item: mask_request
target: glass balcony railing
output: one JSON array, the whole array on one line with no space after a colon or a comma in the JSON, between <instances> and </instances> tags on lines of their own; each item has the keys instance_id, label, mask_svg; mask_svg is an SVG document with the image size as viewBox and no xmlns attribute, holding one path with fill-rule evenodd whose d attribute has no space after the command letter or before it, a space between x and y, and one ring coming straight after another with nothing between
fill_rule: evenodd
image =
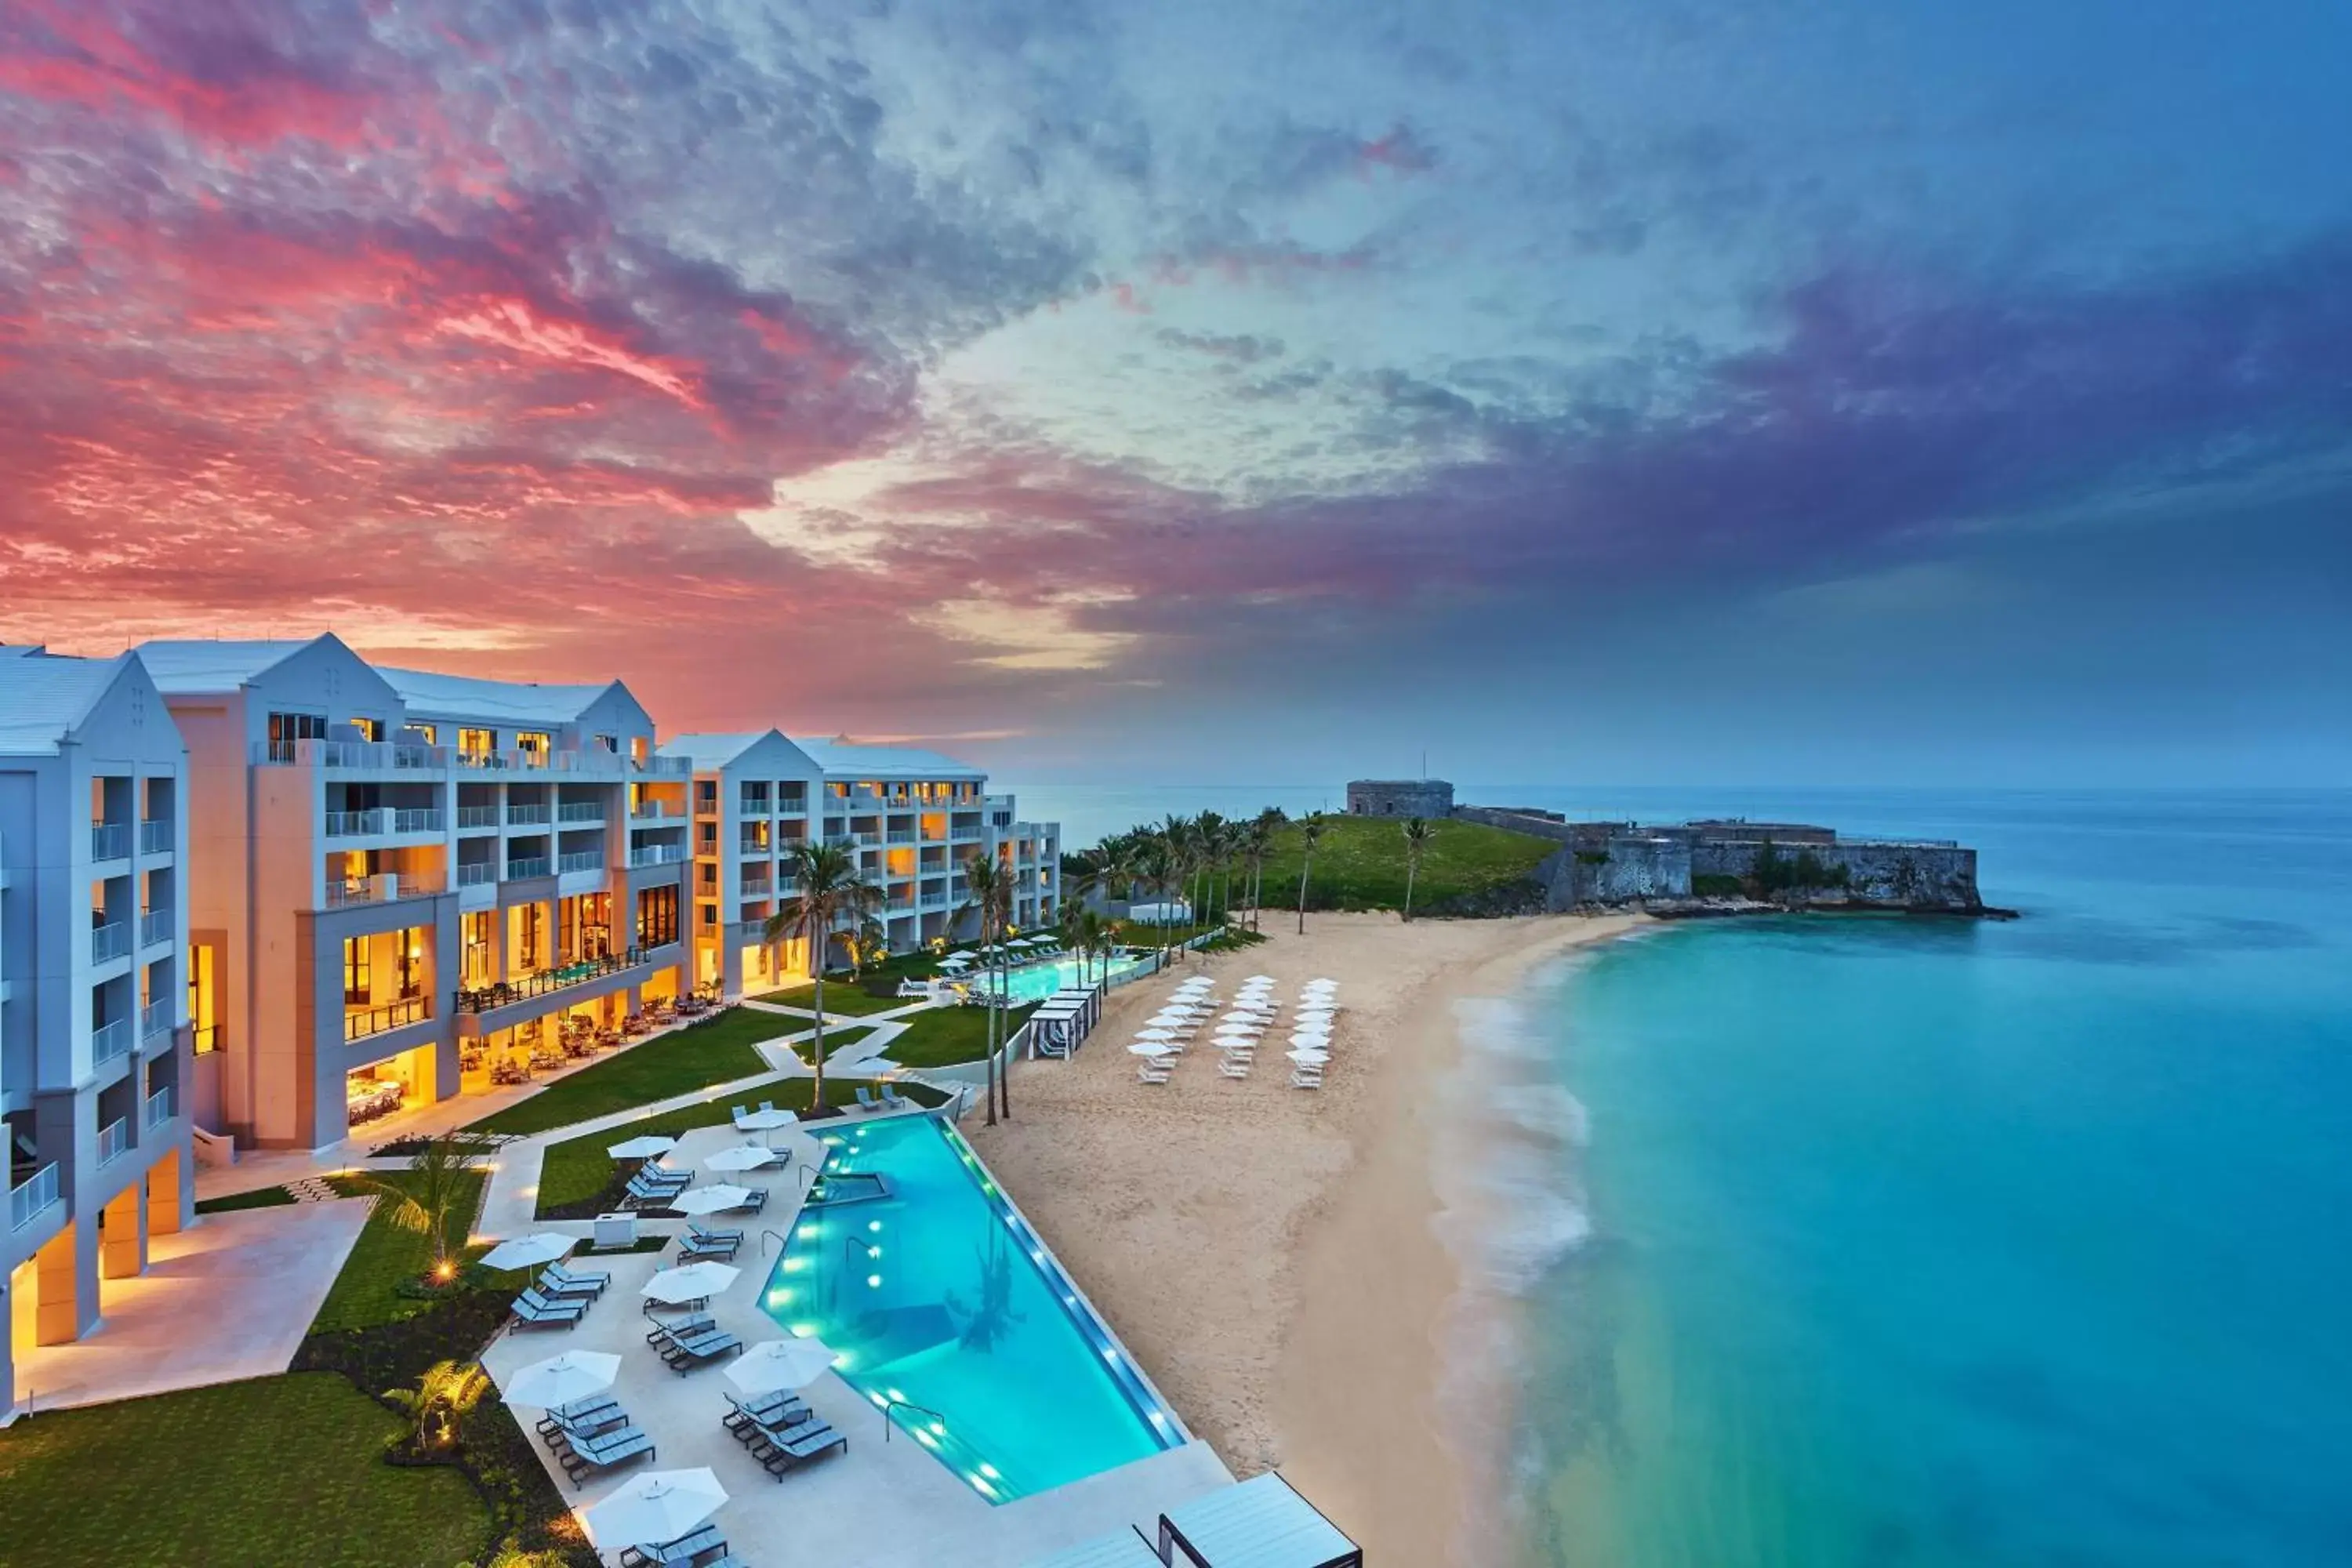
<instances>
[{"instance_id":1,"label":"glass balcony railing","mask_svg":"<svg viewBox=\"0 0 2352 1568\"><path fill-rule=\"evenodd\" d=\"M362 1008L346 1007L343 1037L348 1043L429 1019L432 1016L430 997L419 996L402 999L390 1004Z\"/></svg>"},{"instance_id":2,"label":"glass balcony railing","mask_svg":"<svg viewBox=\"0 0 2352 1568\"><path fill-rule=\"evenodd\" d=\"M679 805L650 797L640 799L631 805L631 816L643 820L680 819L685 816L684 807Z\"/></svg>"},{"instance_id":3,"label":"glass balcony railing","mask_svg":"<svg viewBox=\"0 0 2352 1568\"><path fill-rule=\"evenodd\" d=\"M140 853L148 856L157 856L171 853L174 847L174 825L170 819L158 820L143 820L140 825Z\"/></svg>"},{"instance_id":4,"label":"glass balcony railing","mask_svg":"<svg viewBox=\"0 0 2352 1568\"><path fill-rule=\"evenodd\" d=\"M173 937L173 913L170 909L149 911L140 917L139 939L142 948L169 942Z\"/></svg>"},{"instance_id":5,"label":"glass balcony railing","mask_svg":"<svg viewBox=\"0 0 2352 1568\"><path fill-rule=\"evenodd\" d=\"M103 963L126 955L131 950L132 927L130 921L118 920L92 928L90 934L90 954L92 963Z\"/></svg>"},{"instance_id":6,"label":"glass balcony railing","mask_svg":"<svg viewBox=\"0 0 2352 1568\"><path fill-rule=\"evenodd\" d=\"M605 819L605 807L603 802L569 802L561 804L557 810L557 821L567 824L602 824Z\"/></svg>"},{"instance_id":7,"label":"glass balcony railing","mask_svg":"<svg viewBox=\"0 0 2352 1568\"><path fill-rule=\"evenodd\" d=\"M459 1013L482 1014L520 1002L565 990L647 963L646 950L632 948L620 954L577 961L517 980L460 990L456 999Z\"/></svg>"},{"instance_id":8,"label":"glass balcony railing","mask_svg":"<svg viewBox=\"0 0 2352 1568\"><path fill-rule=\"evenodd\" d=\"M457 811L457 826L461 830L496 828L499 823L499 807L495 805L460 805Z\"/></svg>"},{"instance_id":9,"label":"glass balcony railing","mask_svg":"<svg viewBox=\"0 0 2352 1568\"><path fill-rule=\"evenodd\" d=\"M173 1095L170 1086L148 1095L144 1102L142 1125L145 1129L152 1130L171 1120L173 1114Z\"/></svg>"},{"instance_id":10,"label":"glass balcony railing","mask_svg":"<svg viewBox=\"0 0 2352 1568\"><path fill-rule=\"evenodd\" d=\"M652 867L682 862L688 858L686 847L681 844L660 844L635 847L631 850L629 863L634 868Z\"/></svg>"},{"instance_id":11,"label":"glass balcony railing","mask_svg":"<svg viewBox=\"0 0 2352 1568\"><path fill-rule=\"evenodd\" d=\"M10 1221L12 1229L23 1229L36 1218L60 1201L61 1192L58 1164L53 1161L44 1165L26 1180L10 1188Z\"/></svg>"},{"instance_id":12,"label":"glass balcony railing","mask_svg":"<svg viewBox=\"0 0 2352 1568\"><path fill-rule=\"evenodd\" d=\"M446 890L438 873L401 872L378 874L371 877L329 881L325 890L325 907L337 908L395 901L402 900L436 895Z\"/></svg>"},{"instance_id":13,"label":"glass balcony railing","mask_svg":"<svg viewBox=\"0 0 2352 1568\"><path fill-rule=\"evenodd\" d=\"M559 872L569 873L601 870L606 865L602 849L564 853L556 858Z\"/></svg>"},{"instance_id":14,"label":"glass balcony railing","mask_svg":"<svg viewBox=\"0 0 2352 1568\"><path fill-rule=\"evenodd\" d=\"M507 868L507 877L511 879L546 876L551 872L550 860L542 856L509 860Z\"/></svg>"},{"instance_id":15,"label":"glass balcony railing","mask_svg":"<svg viewBox=\"0 0 2352 1568\"><path fill-rule=\"evenodd\" d=\"M141 1011L141 1033L142 1039L151 1040L170 1035L176 1026L172 1006L164 1002L146 1005Z\"/></svg>"},{"instance_id":16,"label":"glass balcony railing","mask_svg":"<svg viewBox=\"0 0 2352 1568\"><path fill-rule=\"evenodd\" d=\"M457 886L465 887L494 884L498 879L497 867L494 862L462 863L457 868Z\"/></svg>"},{"instance_id":17,"label":"glass balcony railing","mask_svg":"<svg viewBox=\"0 0 2352 1568\"><path fill-rule=\"evenodd\" d=\"M98 1164L103 1167L128 1152L131 1147L131 1129L129 1117L122 1117L100 1129L98 1143Z\"/></svg>"},{"instance_id":18,"label":"glass balcony railing","mask_svg":"<svg viewBox=\"0 0 2352 1568\"><path fill-rule=\"evenodd\" d=\"M129 1053L134 1042L131 1019L124 1016L92 1029L91 1041L93 1065L102 1065Z\"/></svg>"},{"instance_id":19,"label":"glass balcony railing","mask_svg":"<svg viewBox=\"0 0 2352 1568\"><path fill-rule=\"evenodd\" d=\"M91 858L93 861L106 861L127 858L131 853L131 836L129 823L100 823L91 826Z\"/></svg>"},{"instance_id":20,"label":"glass balcony railing","mask_svg":"<svg viewBox=\"0 0 2352 1568\"><path fill-rule=\"evenodd\" d=\"M548 824L551 819L551 810L546 805L511 804L507 806L506 820L509 826L540 826Z\"/></svg>"}]
</instances>

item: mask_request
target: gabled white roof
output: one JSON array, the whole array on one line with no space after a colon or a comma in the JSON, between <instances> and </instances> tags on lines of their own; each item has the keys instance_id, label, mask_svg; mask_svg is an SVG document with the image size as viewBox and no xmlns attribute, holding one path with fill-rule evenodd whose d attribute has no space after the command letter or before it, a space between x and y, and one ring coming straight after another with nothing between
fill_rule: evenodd
<instances>
[{"instance_id":1,"label":"gabled white roof","mask_svg":"<svg viewBox=\"0 0 2352 1568\"><path fill-rule=\"evenodd\" d=\"M777 777L814 776L820 772L814 762L789 738L774 728L756 732L690 733L675 737L658 749L661 756L688 759L696 773L718 773L740 763L754 771L755 776Z\"/></svg>"},{"instance_id":2,"label":"gabled white roof","mask_svg":"<svg viewBox=\"0 0 2352 1568\"><path fill-rule=\"evenodd\" d=\"M475 717L501 721L558 726L573 721L619 682L615 680L595 685L549 685L499 680L378 666L377 670L415 714L430 717Z\"/></svg>"},{"instance_id":3,"label":"gabled white roof","mask_svg":"<svg viewBox=\"0 0 2352 1568\"><path fill-rule=\"evenodd\" d=\"M128 654L107 659L81 658L33 651L0 659L0 754L52 755L71 737L133 656Z\"/></svg>"},{"instance_id":4,"label":"gabled white roof","mask_svg":"<svg viewBox=\"0 0 2352 1568\"><path fill-rule=\"evenodd\" d=\"M150 640L135 649L158 689L166 695L204 694L233 691L319 639L220 640Z\"/></svg>"},{"instance_id":5,"label":"gabled white roof","mask_svg":"<svg viewBox=\"0 0 2352 1568\"><path fill-rule=\"evenodd\" d=\"M985 779L985 771L940 753L915 748L855 744L844 739L823 741L794 737L793 742L817 764L830 780Z\"/></svg>"}]
</instances>

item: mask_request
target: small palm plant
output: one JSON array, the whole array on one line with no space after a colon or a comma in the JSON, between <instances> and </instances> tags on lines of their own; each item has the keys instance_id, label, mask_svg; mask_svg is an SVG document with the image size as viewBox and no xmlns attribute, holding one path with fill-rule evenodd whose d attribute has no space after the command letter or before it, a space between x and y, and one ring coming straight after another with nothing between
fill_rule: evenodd
<instances>
[{"instance_id":1,"label":"small palm plant","mask_svg":"<svg viewBox=\"0 0 2352 1568\"><path fill-rule=\"evenodd\" d=\"M1418 869L1426 850L1435 835L1433 825L1419 816L1405 822L1402 829L1408 865L1408 877L1403 903L1402 920L1409 922L1412 917L1412 895Z\"/></svg>"},{"instance_id":2,"label":"small palm plant","mask_svg":"<svg viewBox=\"0 0 2352 1568\"><path fill-rule=\"evenodd\" d=\"M1307 885L1313 854L1326 828L1325 815L1318 811L1310 814L1300 819L1299 828L1303 852L1298 898L1298 933L1304 935Z\"/></svg>"},{"instance_id":3,"label":"small palm plant","mask_svg":"<svg viewBox=\"0 0 2352 1568\"><path fill-rule=\"evenodd\" d=\"M417 1453L429 1454L446 1450L456 1444L465 1419L491 1387L490 1380L478 1363L444 1360L428 1368L421 1376L416 1389L387 1389L384 1398L407 1415L411 1423L410 1441Z\"/></svg>"},{"instance_id":4,"label":"small palm plant","mask_svg":"<svg viewBox=\"0 0 2352 1568\"><path fill-rule=\"evenodd\" d=\"M801 840L789 847L788 868L797 891L764 923L763 941L772 948L791 938L805 940L813 982L813 1113L820 1116L825 1111L824 974L829 942L846 922L852 926L884 900L883 889L866 880L857 866L853 846Z\"/></svg>"},{"instance_id":5,"label":"small palm plant","mask_svg":"<svg viewBox=\"0 0 2352 1568\"><path fill-rule=\"evenodd\" d=\"M450 1220L478 1195L478 1146L450 1133L431 1140L411 1161L408 1169L395 1177L362 1176L361 1181L376 1194L393 1226L425 1236L433 1256L429 1278L437 1286L454 1279L458 1269L447 1237Z\"/></svg>"}]
</instances>

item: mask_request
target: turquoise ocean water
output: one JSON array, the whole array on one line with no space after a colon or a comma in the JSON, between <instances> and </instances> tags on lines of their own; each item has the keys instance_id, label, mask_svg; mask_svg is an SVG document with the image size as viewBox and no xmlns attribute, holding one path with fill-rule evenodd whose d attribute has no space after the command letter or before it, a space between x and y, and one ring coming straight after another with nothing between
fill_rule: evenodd
<instances>
[{"instance_id":1,"label":"turquoise ocean water","mask_svg":"<svg viewBox=\"0 0 2352 1568\"><path fill-rule=\"evenodd\" d=\"M1486 1271L1519 1296L1508 1431L1517 1538L1510 1568L2205 1568L2352 1564L2352 795L2058 795L1464 787L1463 796L1663 819L1707 811L1826 821L1848 831L1959 837L1980 847L1986 898L2025 911L2016 923L1822 918L1690 924L1614 946L1538 978L1507 1017L1518 1124L1482 1140L1502 1266ZM1242 810L1266 789L1222 792L1034 792L1024 811L1112 826L1166 810Z\"/></svg>"}]
</instances>

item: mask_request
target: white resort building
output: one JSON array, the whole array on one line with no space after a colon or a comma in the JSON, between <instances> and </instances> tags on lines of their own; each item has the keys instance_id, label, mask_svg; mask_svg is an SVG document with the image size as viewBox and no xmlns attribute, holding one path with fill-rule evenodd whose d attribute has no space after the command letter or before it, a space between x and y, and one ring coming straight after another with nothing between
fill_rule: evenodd
<instances>
[{"instance_id":1,"label":"white resort building","mask_svg":"<svg viewBox=\"0 0 2352 1568\"><path fill-rule=\"evenodd\" d=\"M1058 919L1059 835L1056 825L1018 822L1013 796L986 794L984 771L929 751L791 738L773 729L760 733L687 734L666 743L661 754L689 765L693 772L695 977L731 996L808 978L806 944L785 942L771 951L761 939L766 921L793 892L784 858L793 844L810 838L854 843L864 877L884 889L885 904L877 912L893 952L968 932L954 929L968 896L962 868L973 855L994 855L1014 876L1013 922L1026 930Z\"/></svg>"},{"instance_id":2,"label":"white resort building","mask_svg":"<svg viewBox=\"0 0 2352 1568\"><path fill-rule=\"evenodd\" d=\"M15 1388L14 1343L60 1344L80 1339L100 1321L102 1281L144 1271L150 1235L177 1232L191 1216L194 1190L185 1086L192 1065L184 947L187 928L186 775L184 748L150 673L135 655L89 660L0 647L0 1100L8 1144L6 1231L0 1233L0 1296L13 1329L0 1355L0 1392Z\"/></svg>"}]
</instances>

